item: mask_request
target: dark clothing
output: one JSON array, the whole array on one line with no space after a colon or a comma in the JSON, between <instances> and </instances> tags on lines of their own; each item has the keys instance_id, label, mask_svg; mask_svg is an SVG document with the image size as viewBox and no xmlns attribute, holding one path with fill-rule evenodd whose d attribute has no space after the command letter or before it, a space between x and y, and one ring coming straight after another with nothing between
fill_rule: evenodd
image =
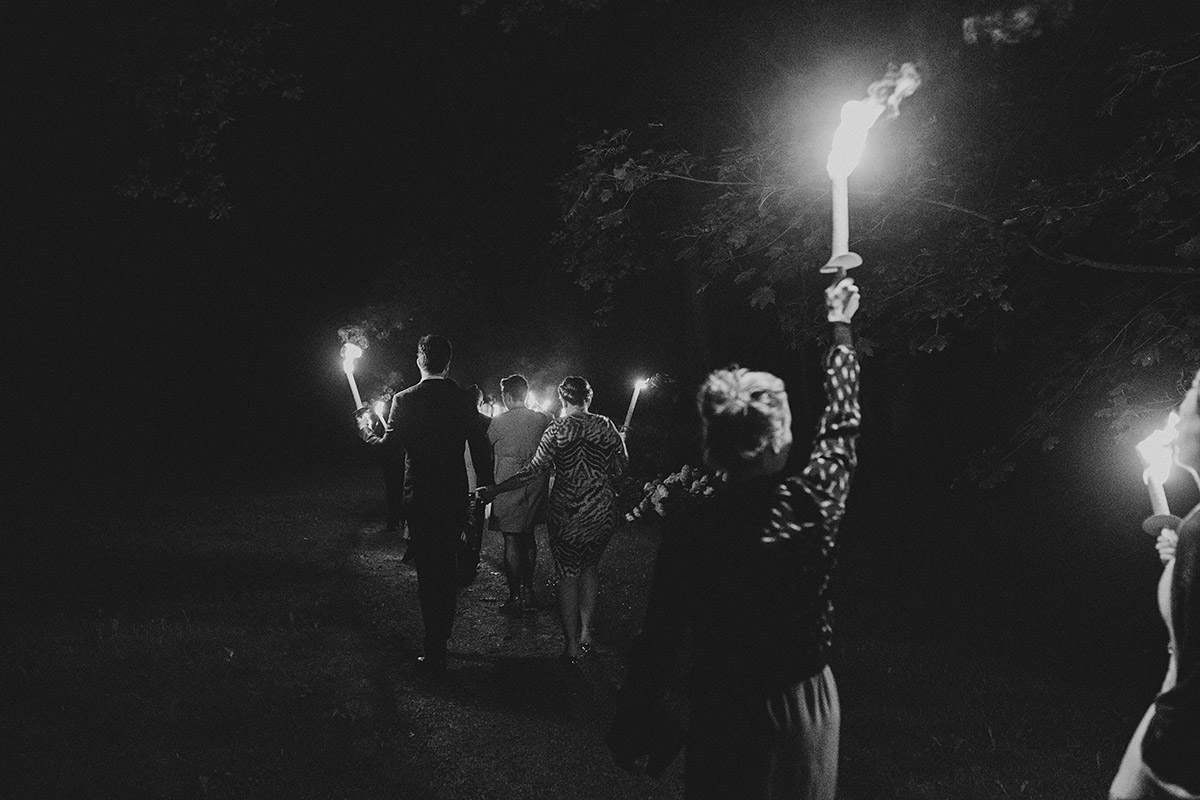
<instances>
[{"instance_id":1,"label":"dark clothing","mask_svg":"<svg viewBox=\"0 0 1200 800\"><path fill-rule=\"evenodd\" d=\"M832 636L832 581L835 564L835 540L856 462L855 444L859 429L858 366L852 348L838 343L826 357L826 408L808 462L790 465L783 473L730 484L718 490L714 497L666 519L642 631L634 643L612 738L620 742L622 732L635 738L639 722L663 697L684 632L691 632L693 713L709 721L693 731L688 744L687 797L709 797L713 786L729 786L730 775L740 775L737 797L832 797L836 780L837 698L830 674L827 687L824 680ZM722 742L753 719L759 720L737 748L724 747L724 756L698 741L723 729ZM810 776L802 795L770 787L795 786L801 774ZM794 709L791 713L767 712L772 709Z\"/></svg>"},{"instance_id":2,"label":"dark clothing","mask_svg":"<svg viewBox=\"0 0 1200 800\"><path fill-rule=\"evenodd\" d=\"M456 602L455 549L467 518L469 497L463 447L469 446L478 482L491 485L491 460L484 426L471 396L450 379L428 378L393 397L386 434L380 437L369 429L360 431L365 442L384 448L398 443L405 451L404 508L410 532L410 548L416 568L424 623L426 655L443 656L452 625Z\"/></svg>"},{"instance_id":3,"label":"dark clothing","mask_svg":"<svg viewBox=\"0 0 1200 800\"><path fill-rule=\"evenodd\" d=\"M755 692L748 696L739 692L695 698L690 709L685 769L686 800L746 800L790 798L831 798L835 796L839 748L840 708L831 669L827 666L815 675L779 691Z\"/></svg>"},{"instance_id":4,"label":"dark clothing","mask_svg":"<svg viewBox=\"0 0 1200 800\"><path fill-rule=\"evenodd\" d=\"M391 531L400 530L403 520L403 489L405 469L405 453L398 438L385 438L387 431L386 422L373 412L368 412L367 420L370 430L370 437L363 435L364 440L375 446L384 478L386 513L386 530Z\"/></svg>"},{"instance_id":5,"label":"dark clothing","mask_svg":"<svg viewBox=\"0 0 1200 800\"><path fill-rule=\"evenodd\" d=\"M1200 796L1200 582L1200 506L1196 506L1180 525L1170 589L1170 612L1169 627L1173 634L1176 664L1176 678L1174 686L1162 692L1154 702L1154 712L1142 743L1142 759L1156 778L1179 787L1196 796Z\"/></svg>"}]
</instances>

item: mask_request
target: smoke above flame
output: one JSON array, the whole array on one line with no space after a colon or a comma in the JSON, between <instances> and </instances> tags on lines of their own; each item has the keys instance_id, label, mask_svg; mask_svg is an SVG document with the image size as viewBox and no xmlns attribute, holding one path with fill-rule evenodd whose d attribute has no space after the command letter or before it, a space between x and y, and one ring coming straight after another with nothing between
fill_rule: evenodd
<instances>
[{"instance_id":1,"label":"smoke above flame","mask_svg":"<svg viewBox=\"0 0 1200 800\"><path fill-rule=\"evenodd\" d=\"M974 15L963 19L963 41L973 45L985 40L995 47L1017 44L1040 36L1046 27L1060 25L1073 11L1073 0L1040 0L1013 5L985 14Z\"/></svg>"},{"instance_id":2,"label":"smoke above flame","mask_svg":"<svg viewBox=\"0 0 1200 800\"><path fill-rule=\"evenodd\" d=\"M890 65L885 77L869 85L866 99L844 103L841 112L841 122L834 133L833 142L827 163L827 171L831 178L845 178L855 169L864 150L869 129L886 112L888 120L898 116L901 101L915 92L921 83L921 77L915 65L905 62L902 66Z\"/></svg>"},{"instance_id":3,"label":"smoke above flame","mask_svg":"<svg viewBox=\"0 0 1200 800\"><path fill-rule=\"evenodd\" d=\"M338 334L339 340L343 345L350 344L354 345L364 351L370 347L370 340L367 334L366 326L362 324L352 324L343 327L338 330Z\"/></svg>"}]
</instances>

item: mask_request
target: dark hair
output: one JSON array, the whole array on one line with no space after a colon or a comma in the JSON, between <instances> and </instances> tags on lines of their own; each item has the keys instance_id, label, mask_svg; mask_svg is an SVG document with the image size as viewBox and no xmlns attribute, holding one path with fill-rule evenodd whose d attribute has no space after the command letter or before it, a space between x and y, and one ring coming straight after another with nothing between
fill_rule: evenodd
<instances>
[{"instance_id":1,"label":"dark hair","mask_svg":"<svg viewBox=\"0 0 1200 800\"><path fill-rule=\"evenodd\" d=\"M477 384L473 384L467 389L468 393L473 399L477 405L481 403L486 399L483 389Z\"/></svg>"},{"instance_id":2,"label":"dark hair","mask_svg":"<svg viewBox=\"0 0 1200 800\"><path fill-rule=\"evenodd\" d=\"M558 388L559 395L563 402L578 406L589 405L593 397L593 390L585 378L578 376L567 376L560 384Z\"/></svg>"},{"instance_id":3,"label":"dark hair","mask_svg":"<svg viewBox=\"0 0 1200 800\"><path fill-rule=\"evenodd\" d=\"M501 380L500 385L502 394L510 396L517 400L524 401L528 392L528 384L525 378L519 374L514 374Z\"/></svg>"},{"instance_id":4,"label":"dark hair","mask_svg":"<svg viewBox=\"0 0 1200 800\"><path fill-rule=\"evenodd\" d=\"M425 357L425 369L432 374L443 373L448 367L452 357L452 347L450 341L444 337L434 334L430 334L421 337L418 343L418 354Z\"/></svg>"}]
</instances>

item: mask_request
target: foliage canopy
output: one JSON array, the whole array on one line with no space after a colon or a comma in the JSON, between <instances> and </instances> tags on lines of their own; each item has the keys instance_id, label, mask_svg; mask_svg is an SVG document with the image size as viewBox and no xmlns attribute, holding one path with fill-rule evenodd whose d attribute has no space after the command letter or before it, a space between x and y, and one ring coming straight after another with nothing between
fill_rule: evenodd
<instances>
[{"instance_id":1,"label":"foliage canopy","mask_svg":"<svg viewBox=\"0 0 1200 800\"><path fill-rule=\"evenodd\" d=\"M860 329L863 351L934 353L968 342L1027 352L1032 386L1025 420L971 469L974 480L990 485L1007 473L1022 450L1054 447L1057 427L1083 403L1120 433L1132 435L1177 398L1200 363L1200 39L1194 28L1147 16L1136 3L1105 4L1071 13L1070 3L1043 4L1036 20L1003 13L947 20L943 7L915 5L902 31L871 30L897 52L919 51L926 84L902 106L900 119L873 128L864 161L850 179L851 247L867 260L855 276L867 290ZM755 16L717 16L721 34L696 43L707 61L694 84L706 88L665 105L678 113L631 121L579 146L577 166L559 180L562 215L555 239L577 284L596 293L601 318L627 280L644 270L680 270L702 288L741 286L750 306L772 310L782 333L795 344L821 335L820 316L805 302L830 251L829 187L822 165L837 114L829 86L846 78L832 75L830 42L862 42L868 3L845 15L782 14L767 3ZM887 47L864 45L856 55L871 57Z\"/></svg>"}]
</instances>

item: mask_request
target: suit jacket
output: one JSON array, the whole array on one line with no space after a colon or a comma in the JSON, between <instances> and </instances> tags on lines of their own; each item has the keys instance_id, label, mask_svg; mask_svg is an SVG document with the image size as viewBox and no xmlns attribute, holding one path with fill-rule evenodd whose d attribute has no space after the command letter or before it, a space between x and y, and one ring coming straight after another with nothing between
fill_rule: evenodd
<instances>
[{"instance_id":1,"label":"suit jacket","mask_svg":"<svg viewBox=\"0 0 1200 800\"><path fill-rule=\"evenodd\" d=\"M491 485L492 480L490 451L486 435L486 418L479 414L470 395L450 379L429 378L393 396L388 422L388 431L381 437L368 430L362 433L368 444L386 446L398 443L405 451L405 517L420 527L444 526L458 534L464 525L468 508L468 483L463 449L469 446L477 482L482 485Z\"/></svg>"}]
</instances>

